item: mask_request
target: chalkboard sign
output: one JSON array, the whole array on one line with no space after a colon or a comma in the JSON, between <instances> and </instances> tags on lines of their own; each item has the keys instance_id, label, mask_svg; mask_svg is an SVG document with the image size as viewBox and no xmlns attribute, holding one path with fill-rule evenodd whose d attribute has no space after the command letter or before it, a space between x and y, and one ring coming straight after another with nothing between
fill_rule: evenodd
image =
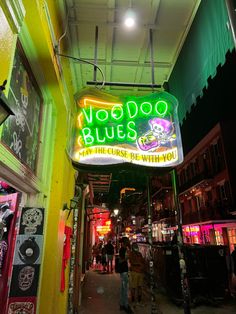
<instances>
[{"instance_id":1,"label":"chalkboard sign","mask_svg":"<svg viewBox=\"0 0 236 314\"><path fill-rule=\"evenodd\" d=\"M3 125L1 140L4 144L8 146L18 158L35 172L36 168L39 139L41 108L41 97L31 73L27 62L20 49L18 48L15 55L12 74L10 84L10 88L8 97L9 101L12 105L15 115L8 118Z\"/></svg>"}]
</instances>

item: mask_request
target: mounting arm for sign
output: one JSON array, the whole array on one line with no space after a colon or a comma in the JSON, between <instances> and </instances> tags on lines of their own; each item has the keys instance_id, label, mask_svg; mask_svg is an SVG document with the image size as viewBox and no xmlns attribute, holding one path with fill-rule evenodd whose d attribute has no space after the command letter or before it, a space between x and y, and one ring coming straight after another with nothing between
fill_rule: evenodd
<instances>
[{"instance_id":1,"label":"mounting arm for sign","mask_svg":"<svg viewBox=\"0 0 236 314\"><path fill-rule=\"evenodd\" d=\"M88 61L84 59L79 58L68 55L63 54L59 53L55 48L55 54L58 56L66 58L71 59L77 62L84 63L94 66L95 68L99 70L102 76L103 81L96 85L102 85L101 86L100 88L102 89L105 84L105 77L103 72L100 67L95 64L92 62ZM93 84L95 85L97 84Z\"/></svg>"},{"instance_id":2,"label":"mounting arm for sign","mask_svg":"<svg viewBox=\"0 0 236 314\"><path fill-rule=\"evenodd\" d=\"M100 89L101 89L105 86L110 86L131 87L135 87L150 88L154 89L155 88L159 88L163 87L165 90L169 90L167 88L167 82L164 83L163 86L160 84L155 84L154 75L154 67L153 52L153 48L152 31L150 28L150 34L149 32L150 38L151 57L152 75L152 83L150 84L142 83L138 83L132 82L134 83L126 82L106 82L105 80L105 76L102 70L97 64L97 59L98 37L98 26L96 26L95 33L95 53L94 62L89 61L84 59L60 53L59 48L59 46L56 46L54 50L55 51L55 55L73 60L77 62L91 65L95 68L94 69L93 81L87 81L87 85L91 85L95 86ZM101 74L102 78L102 81L97 81L97 71L98 69Z\"/></svg>"},{"instance_id":3,"label":"mounting arm for sign","mask_svg":"<svg viewBox=\"0 0 236 314\"><path fill-rule=\"evenodd\" d=\"M152 89L156 88L160 88L163 86L159 84L155 84L154 73L154 63L153 48L153 44L152 29L150 29L149 36L150 40L151 60L152 71L151 72L152 78L152 82L151 84L139 83L119 82L100 82L96 80L97 63L97 59L98 39L98 26L96 26L95 31L95 44L94 63L94 77L93 81L87 81L87 85L97 85L108 86L133 87L152 88ZM164 84L163 87L165 90L166 84Z\"/></svg>"}]
</instances>

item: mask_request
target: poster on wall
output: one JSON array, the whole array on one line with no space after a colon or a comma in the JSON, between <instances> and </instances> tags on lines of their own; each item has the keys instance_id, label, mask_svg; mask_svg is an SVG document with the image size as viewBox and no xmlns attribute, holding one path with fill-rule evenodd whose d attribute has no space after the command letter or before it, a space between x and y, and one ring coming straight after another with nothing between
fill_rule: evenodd
<instances>
[{"instance_id":1,"label":"poster on wall","mask_svg":"<svg viewBox=\"0 0 236 314\"><path fill-rule=\"evenodd\" d=\"M22 210L20 223L19 234L28 234L30 235L35 234L42 235L43 233L44 219L44 208L30 207L24 207Z\"/></svg>"},{"instance_id":2,"label":"poster on wall","mask_svg":"<svg viewBox=\"0 0 236 314\"><path fill-rule=\"evenodd\" d=\"M39 281L41 261L42 257L43 243L44 217L45 209L36 207L23 207L21 213L19 227L19 232L16 238L16 243L14 253L12 273L9 295L11 300L12 297L19 298L37 297L37 293ZM34 302L30 304L25 301L24 298L20 305L18 301L8 305L15 309L19 306L29 306L29 313L35 313L36 302L36 298L34 298Z\"/></svg>"},{"instance_id":3,"label":"poster on wall","mask_svg":"<svg viewBox=\"0 0 236 314\"><path fill-rule=\"evenodd\" d=\"M177 112L178 102L174 96L166 92L160 92L154 93L141 97L129 96L119 97L108 94L95 89L86 89L77 96L77 106L78 110L73 137L74 137L73 146L71 152L71 157L74 162L87 165L108 165L126 163L154 167L168 167L180 164L183 160L182 142L180 132Z\"/></svg>"},{"instance_id":4,"label":"poster on wall","mask_svg":"<svg viewBox=\"0 0 236 314\"><path fill-rule=\"evenodd\" d=\"M39 264L41 263L41 259L42 253L41 255L43 240L43 236L41 235L27 236L29 235L18 235L17 237L13 263L14 265L27 264Z\"/></svg>"},{"instance_id":5,"label":"poster on wall","mask_svg":"<svg viewBox=\"0 0 236 314\"><path fill-rule=\"evenodd\" d=\"M36 296L37 294L38 285L39 279L39 271L40 265L14 265L13 268L11 284L10 289L10 297L32 296Z\"/></svg>"},{"instance_id":6,"label":"poster on wall","mask_svg":"<svg viewBox=\"0 0 236 314\"><path fill-rule=\"evenodd\" d=\"M19 313L26 314L36 314L36 298L34 297L15 297L17 298L12 297L10 299L9 297L8 304L7 309L8 309L7 313L10 314L21 314Z\"/></svg>"}]
</instances>

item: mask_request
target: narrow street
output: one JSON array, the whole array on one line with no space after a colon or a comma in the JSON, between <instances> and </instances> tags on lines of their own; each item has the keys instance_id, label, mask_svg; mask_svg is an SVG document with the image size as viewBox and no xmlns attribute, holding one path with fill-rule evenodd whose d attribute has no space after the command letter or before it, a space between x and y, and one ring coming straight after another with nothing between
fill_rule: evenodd
<instances>
[{"instance_id":1,"label":"narrow street","mask_svg":"<svg viewBox=\"0 0 236 314\"><path fill-rule=\"evenodd\" d=\"M119 274L113 273L107 273L97 270L91 268L86 274L82 290L82 300L79 312L81 314L106 314L110 313L115 314L124 313L119 310L119 285L120 281ZM209 313L220 314L230 314L236 313L236 299L231 299L221 304L215 306L205 305L197 306L191 309L191 314L205 314ZM167 296L157 293L156 296L157 314L177 314L184 313L183 307L179 306L179 307L169 300ZM149 291L145 286L144 291L142 305L134 306L136 305L130 304L135 314L151 314L151 299Z\"/></svg>"}]
</instances>

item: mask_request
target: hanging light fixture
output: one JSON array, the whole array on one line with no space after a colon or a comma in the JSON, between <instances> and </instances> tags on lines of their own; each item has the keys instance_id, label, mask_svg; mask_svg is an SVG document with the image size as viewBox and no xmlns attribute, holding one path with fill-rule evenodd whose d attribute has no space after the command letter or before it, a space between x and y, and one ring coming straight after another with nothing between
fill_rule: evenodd
<instances>
[{"instance_id":1,"label":"hanging light fixture","mask_svg":"<svg viewBox=\"0 0 236 314\"><path fill-rule=\"evenodd\" d=\"M132 8L132 0L130 0L129 4L129 8L126 12L125 14L124 23L126 27L131 28L135 26L135 14Z\"/></svg>"},{"instance_id":2,"label":"hanging light fixture","mask_svg":"<svg viewBox=\"0 0 236 314\"><path fill-rule=\"evenodd\" d=\"M63 210L62 208L63 211L68 210L69 210L69 212L67 218L68 219L72 210L76 209L78 207L79 199L80 201L80 196L74 196L70 201L70 206L69 208L66 202L63 206Z\"/></svg>"},{"instance_id":3,"label":"hanging light fixture","mask_svg":"<svg viewBox=\"0 0 236 314\"><path fill-rule=\"evenodd\" d=\"M10 109L10 105L9 105L8 101L3 92L4 89L5 91L5 86L7 82L7 80L6 79L0 87L0 125L7 119L9 115L14 115L13 111Z\"/></svg>"}]
</instances>

